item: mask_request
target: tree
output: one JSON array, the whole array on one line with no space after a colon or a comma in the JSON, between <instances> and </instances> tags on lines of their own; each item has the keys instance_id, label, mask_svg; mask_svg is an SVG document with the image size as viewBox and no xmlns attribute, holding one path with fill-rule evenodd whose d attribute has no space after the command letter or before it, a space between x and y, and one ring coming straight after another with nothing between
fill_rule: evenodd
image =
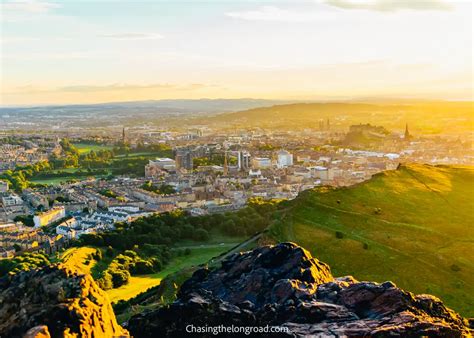
<instances>
[{"instance_id":1,"label":"tree","mask_svg":"<svg viewBox=\"0 0 474 338\"><path fill-rule=\"evenodd\" d=\"M204 229L197 229L194 234L194 239L200 241L205 241L209 240L209 233Z\"/></svg>"}]
</instances>

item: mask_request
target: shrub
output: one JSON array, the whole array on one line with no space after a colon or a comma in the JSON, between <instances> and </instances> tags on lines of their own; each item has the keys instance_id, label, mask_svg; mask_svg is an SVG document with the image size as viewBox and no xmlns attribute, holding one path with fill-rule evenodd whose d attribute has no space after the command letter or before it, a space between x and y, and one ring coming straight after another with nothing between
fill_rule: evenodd
<instances>
[{"instance_id":1,"label":"shrub","mask_svg":"<svg viewBox=\"0 0 474 338\"><path fill-rule=\"evenodd\" d=\"M336 231L335 236L336 234L336 238L340 239L344 238L344 234L342 232L338 231Z\"/></svg>"},{"instance_id":2,"label":"shrub","mask_svg":"<svg viewBox=\"0 0 474 338\"><path fill-rule=\"evenodd\" d=\"M363 243L363 249L368 250L369 248L368 244L367 243Z\"/></svg>"},{"instance_id":3,"label":"shrub","mask_svg":"<svg viewBox=\"0 0 474 338\"><path fill-rule=\"evenodd\" d=\"M114 287L112 279L112 275L107 271L105 271L104 273L103 271L102 277L96 281L99 287L104 290L108 290L113 288Z\"/></svg>"},{"instance_id":4,"label":"shrub","mask_svg":"<svg viewBox=\"0 0 474 338\"><path fill-rule=\"evenodd\" d=\"M123 285L128 284L130 277L130 273L126 270L120 269L116 269L118 270L114 270L110 271L110 273L112 278L113 288L117 288Z\"/></svg>"},{"instance_id":5,"label":"shrub","mask_svg":"<svg viewBox=\"0 0 474 338\"><path fill-rule=\"evenodd\" d=\"M114 251L112 247L110 246L108 246L106 250L105 255L108 257L113 257L114 253Z\"/></svg>"},{"instance_id":6,"label":"shrub","mask_svg":"<svg viewBox=\"0 0 474 338\"><path fill-rule=\"evenodd\" d=\"M163 266L163 264L159 259L155 258L151 258L150 261L152 262L154 269L155 272L157 272L161 270Z\"/></svg>"},{"instance_id":7,"label":"shrub","mask_svg":"<svg viewBox=\"0 0 474 338\"><path fill-rule=\"evenodd\" d=\"M100 249L96 249L96 251L92 254L92 258L97 261L99 261L103 258L102 255L102 251Z\"/></svg>"},{"instance_id":8,"label":"shrub","mask_svg":"<svg viewBox=\"0 0 474 338\"><path fill-rule=\"evenodd\" d=\"M209 233L204 229L197 229L194 234L194 239L200 241L205 241L209 240Z\"/></svg>"},{"instance_id":9,"label":"shrub","mask_svg":"<svg viewBox=\"0 0 474 338\"><path fill-rule=\"evenodd\" d=\"M130 250L124 250L126 251L122 254L131 258L135 258L139 255L134 251Z\"/></svg>"},{"instance_id":10,"label":"shrub","mask_svg":"<svg viewBox=\"0 0 474 338\"><path fill-rule=\"evenodd\" d=\"M130 271L133 275L138 274L149 274L154 272L154 267L151 261L140 260L134 263L130 268Z\"/></svg>"}]
</instances>

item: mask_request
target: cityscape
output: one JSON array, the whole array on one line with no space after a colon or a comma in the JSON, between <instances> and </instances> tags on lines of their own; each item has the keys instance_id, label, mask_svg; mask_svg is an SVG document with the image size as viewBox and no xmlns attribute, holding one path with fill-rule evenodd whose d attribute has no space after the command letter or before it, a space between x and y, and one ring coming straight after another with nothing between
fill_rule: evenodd
<instances>
[{"instance_id":1,"label":"cityscape","mask_svg":"<svg viewBox=\"0 0 474 338\"><path fill-rule=\"evenodd\" d=\"M15 244L28 251L64 246L64 241L78 238L81 234L98 232L113 228L115 222L130 222L139 217L179 209L185 210L192 215L203 215L242 209L251 198L292 200L301 192L320 186L344 187L360 183L385 170L394 170L402 163L415 163L473 165L474 151L470 141L450 140L447 136L441 143L439 136L431 137L412 135L407 124L404 131L390 132L381 126L366 124L352 125L347 132L331 129L331 120L320 120L315 127L297 131L275 131L259 128L222 133L219 129L193 127L183 131L158 130L140 127L122 128L121 133L111 132L109 136L93 136L86 132L71 134L50 133L14 135L5 134L1 141L0 175L7 178L18 168L41 164L47 168L39 171L30 178L31 184L20 192L14 187L16 180L1 180L2 209L0 215L4 223L1 228L14 234L2 238L4 258L14 256ZM113 157L134 159L132 172L140 174L114 174L116 168L99 167ZM69 156L70 147L79 154L79 163L50 168L48 160ZM53 225L56 231L48 236L40 232L37 228ZM33 217L35 226L31 228L16 220ZM89 154L92 160L84 162L85 154ZM163 158L155 154L170 155Z\"/></svg>"},{"instance_id":2,"label":"cityscape","mask_svg":"<svg viewBox=\"0 0 474 338\"><path fill-rule=\"evenodd\" d=\"M0 116L0 338L101 337L469 337L474 334L474 170L472 72L472 3L446 0L400 1L320 1L220 3L101 1L82 3L35 0L6 0L1 3L2 25Z\"/></svg>"}]
</instances>

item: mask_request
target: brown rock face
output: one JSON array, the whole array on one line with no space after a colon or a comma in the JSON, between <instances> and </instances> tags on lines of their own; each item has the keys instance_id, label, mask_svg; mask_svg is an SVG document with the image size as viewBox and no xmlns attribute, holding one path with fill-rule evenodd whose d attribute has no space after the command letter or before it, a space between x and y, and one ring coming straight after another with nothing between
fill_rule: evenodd
<instances>
[{"instance_id":1,"label":"brown rock face","mask_svg":"<svg viewBox=\"0 0 474 338\"><path fill-rule=\"evenodd\" d=\"M383 283L359 282L351 277L333 278L327 265L313 258L307 251L293 243L282 243L275 246L262 247L246 253L237 254L224 261L221 268L211 271L205 269L199 270L182 286L176 301L167 307L132 317L128 324L129 331L136 337L182 337L186 335L186 327L192 324L196 327L215 326L282 326L288 328L288 332L267 335L271 337L280 336L299 336L336 337L343 336L372 337L396 336L401 337L461 337L470 335L467 321L444 305L439 299L428 295L416 296L400 289L390 282ZM199 337L213 337L213 332L201 333Z\"/></svg>"},{"instance_id":2,"label":"brown rock face","mask_svg":"<svg viewBox=\"0 0 474 338\"><path fill-rule=\"evenodd\" d=\"M11 277L5 277L0 280L0 337L83 337L129 337L128 332L117 324L111 305L104 291L100 289L89 275L80 275L62 266L57 265L21 273Z\"/></svg>"}]
</instances>

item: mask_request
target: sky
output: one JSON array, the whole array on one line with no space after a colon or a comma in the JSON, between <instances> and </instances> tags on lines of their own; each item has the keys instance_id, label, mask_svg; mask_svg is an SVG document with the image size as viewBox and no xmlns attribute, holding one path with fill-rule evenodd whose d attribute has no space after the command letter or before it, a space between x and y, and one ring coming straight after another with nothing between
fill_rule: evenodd
<instances>
[{"instance_id":1,"label":"sky","mask_svg":"<svg viewBox=\"0 0 474 338\"><path fill-rule=\"evenodd\" d=\"M274 99L327 100L377 98L412 98L462 100L473 99L472 19L473 6L471 1L430 0L391 0L231 1L83 0L44 1L36 0L0 0L1 24L0 106L112 102L155 99L238 98L248 97Z\"/></svg>"}]
</instances>

